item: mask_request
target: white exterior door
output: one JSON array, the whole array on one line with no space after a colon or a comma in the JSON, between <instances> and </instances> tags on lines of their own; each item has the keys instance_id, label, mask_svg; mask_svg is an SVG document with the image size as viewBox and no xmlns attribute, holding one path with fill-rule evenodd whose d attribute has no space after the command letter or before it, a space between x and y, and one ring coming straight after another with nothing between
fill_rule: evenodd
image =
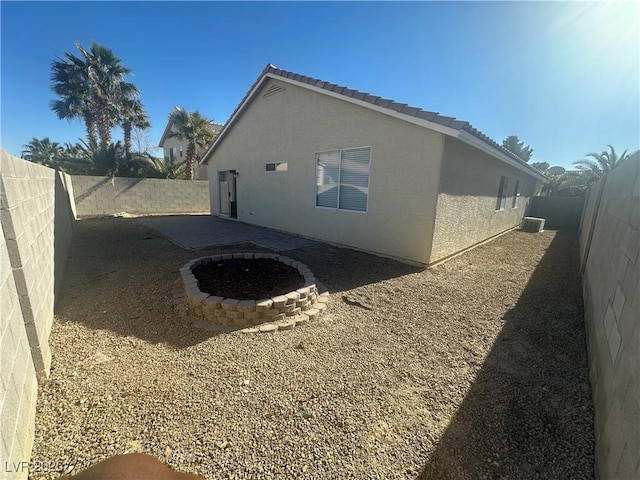
<instances>
[{"instance_id":1,"label":"white exterior door","mask_svg":"<svg viewBox=\"0 0 640 480\"><path fill-rule=\"evenodd\" d=\"M220 215L229 216L229 212L230 194L229 184L226 178L228 173L227 172L218 172L219 188L219 195Z\"/></svg>"}]
</instances>

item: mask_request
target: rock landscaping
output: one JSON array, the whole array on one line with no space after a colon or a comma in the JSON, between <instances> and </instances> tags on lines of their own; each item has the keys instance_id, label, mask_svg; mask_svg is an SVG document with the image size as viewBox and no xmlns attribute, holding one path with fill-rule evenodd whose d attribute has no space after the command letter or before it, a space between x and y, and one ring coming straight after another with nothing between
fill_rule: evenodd
<instances>
[{"instance_id":1,"label":"rock landscaping","mask_svg":"<svg viewBox=\"0 0 640 480\"><path fill-rule=\"evenodd\" d=\"M39 387L33 461L59 466L60 470L34 473L32 479L53 480L116 454L139 451L154 455L175 470L201 474L210 479L394 479L413 480L594 478L593 408L588 373L576 233L550 230L540 233L513 231L428 271L362 253L321 244L288 252L285 256L305 264L331 293L331 300L322 317L286 331L266 323L269 334L244 335L237 326L225 333L194 325L175 311L172 285L182 289L178 271L195 256L146 230L135 219L117 218L77 222L50 339L53 358L50 379ZM198 256L273 252L247 244L199 251Z\"/></svg>"}]
</instances>

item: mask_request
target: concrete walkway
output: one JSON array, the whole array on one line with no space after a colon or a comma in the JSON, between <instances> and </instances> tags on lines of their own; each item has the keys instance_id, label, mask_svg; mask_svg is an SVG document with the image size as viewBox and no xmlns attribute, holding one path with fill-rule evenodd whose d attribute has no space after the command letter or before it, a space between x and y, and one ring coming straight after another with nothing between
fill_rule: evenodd
<instances>
[{"instance_id":1,"label":"concrete walkway","mask_svg":"<svg viewBox=\"0 0 640 480\"><path fill-rule=\"evenodd\" d=\"M163 216L138 218L139 223L160 233L177 245L187 250L192 250L216 246L250 243L277 251L286 251L316 245L316 242L300 237L261 227L253 226L239 222L212 216L190 215L182 216Z\"/></svg>"}]
</instances>

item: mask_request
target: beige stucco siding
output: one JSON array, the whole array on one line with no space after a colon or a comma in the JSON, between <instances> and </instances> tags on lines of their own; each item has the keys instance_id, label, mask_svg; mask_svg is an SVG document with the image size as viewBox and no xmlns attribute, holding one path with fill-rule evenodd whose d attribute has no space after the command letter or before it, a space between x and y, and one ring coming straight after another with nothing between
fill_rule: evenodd
<instances>
[{"instance_id":1,"label":"beige stucco siding","mask_svg":"<svg viewBox=\"0 0 640 480\"><path fill-rule=\"evenodd\" d=\"M175 147L174 161L178 162L186 160L186 149L187 145L186 142L176 137L171 137L166 139L165 139L162 145L164 155L166 158L170 158L170 149ZM183 155L180 157L179 148L181 145L183 148Z\"/></svg>"},{"instance_id":2,"label":"beige stucco siding","mask_svg":"<svg viewBox=\"0 0 640 480\"><path fill-rule=\"evenodd\" d=\"M540 185L533 177L456 139L447 137L445 141L444 153L441 171L433 245L429 263L435 262L472 246L519 224L525 212L529 199L539 191ZM496 210L501 176L508 176L507 196L504 210ZM519 180L521 197L518 208L513 208L515 182Z\"/></svg>"},{"instance_id":3,"label":"beige stucco siding","mask_svg":"<svg viewBox=\"0 0 640 480\"><path fill-rule=\"evenodd\" d=\"M444 140L442 135L371 110L288 83L270 80L218 145L209 162L212 214L219 213L217 171L233 169L238 170L237 184L238 220L416 262L426 263L430 257L430 242L435 215L439 166ZM364 213L315 208L316 173L315 158L316 152L353 147L371 147L368 211ZM271 162L288 162L287 172L267 172L264 165ZM274 83L284 86L285 90L264 98L263 93Z\"/></svg>"},{"instance_id":4,"label":"beige stucco siding","mask_svg":"<svg viewBox=\"0 0 640 480\"><path fill-rule=\"evenodd\" d=\"M175 147L174 162L177 163L185 162L186 160L187 142L176 137L165 138L162 144L163 152L165 158L170 158L170 149ZM207 169L205 165L196 165L194 173L195 173L195 179L203 180L207 180ZM197 152L201 157L204 151L201 151ZM180 154L180 148L182 145L182 157Z\"/></svg>"}]
</instances>

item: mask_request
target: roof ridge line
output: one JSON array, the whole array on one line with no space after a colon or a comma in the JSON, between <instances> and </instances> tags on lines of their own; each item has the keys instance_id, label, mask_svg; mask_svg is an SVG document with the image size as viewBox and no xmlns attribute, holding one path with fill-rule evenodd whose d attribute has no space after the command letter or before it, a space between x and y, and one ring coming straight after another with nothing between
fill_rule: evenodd
<instances>
[{"instance_id":1,"label":"roof ridge line","mask_svg":"<svg viewBox=\"0 0 640 480\"><path fill-rule=\"evenodd\" d=\"M429 121L457 130L463 130L513 159L528 165L525 161L515 154L472 125L469 121L431 111L415 106L382 97L327 81L303 75L276 67L271 64L267 64L275 69L272 73L281 77L307 84L325 90L342 95L393 111ZM351 94L345 94L344 90L349 90ZM319 81L323 85L318 85Z\"/></svg>"},{"instance_id":2,"label":"roof ridge line","mask_svg":"<svg viewBox=\"0 0 640 480\"><path fill-rule=\"evenodd\" d=\"M498 143L483 132L476 128L468 121L449 116L404 103L397 102L392 99L386 99L369 93L343 86L320 79L300 74L279 68L269 62L229 118L218 136L219 140L230 125L231 121L250 98L256 87L267 75L271 75L298 82L339 95L402 114L408 116L428 121L452 129L466 132L501 153L534 171L533 167L517 155ZM216 141L205 154L203 158L207 158L217 141ZM387 103L383 106L378 102Z\"/></svg>"}]
</instances>

